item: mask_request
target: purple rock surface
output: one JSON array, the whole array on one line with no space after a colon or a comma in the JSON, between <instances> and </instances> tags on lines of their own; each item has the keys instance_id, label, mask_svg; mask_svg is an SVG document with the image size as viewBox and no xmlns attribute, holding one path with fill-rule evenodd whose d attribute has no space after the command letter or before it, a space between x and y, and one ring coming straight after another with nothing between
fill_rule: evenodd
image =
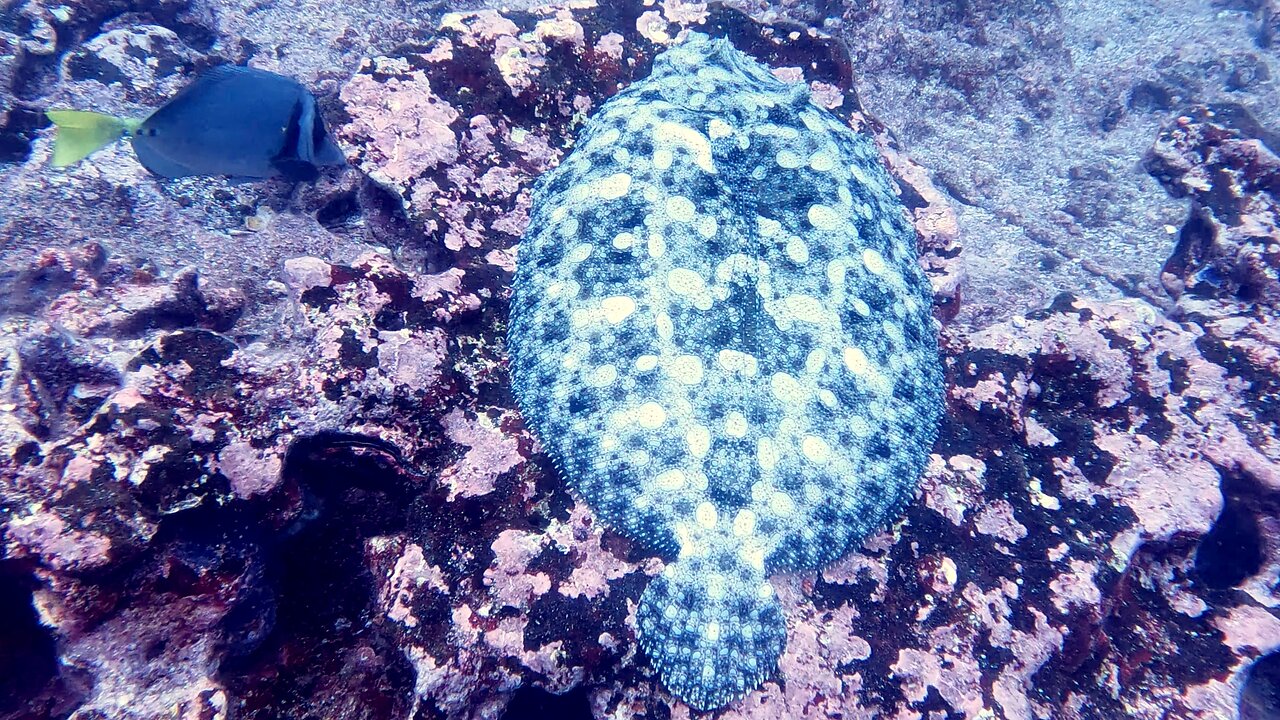
<instances>
[{"instance_id":1,"label":"purple rock surface","mask_svg":"<svg viewBox=\"0 0 1280 720\"><path fill-rule=\"evenodd\" d=\"M726 36L876 141L914 219L941 326L948 412L920 493L899 522L827 569L774 582L792 624L779 675L717 718L1270 718L1280 713L1280 250L1274 94L1276 3L1120 5L784 2L730 7L672 0L445 7L441 4L82 0L59 4L27 0L0 11L0 470L0 718L687 718L697 715L663 691L634 637L636 598L663 565L602 525L563 486L515 409L505 369L506 309L533 180L563 157L583 119L688 28ZM351 166L307 185L152 179L121 144L66 170L53 170L43 109L54 105L137 115L167 99L196 70L230 60L290 74L312 87ZM1159 62L1140 62L1143 51L1168 37Z\"/></svg>"}]
</instances>

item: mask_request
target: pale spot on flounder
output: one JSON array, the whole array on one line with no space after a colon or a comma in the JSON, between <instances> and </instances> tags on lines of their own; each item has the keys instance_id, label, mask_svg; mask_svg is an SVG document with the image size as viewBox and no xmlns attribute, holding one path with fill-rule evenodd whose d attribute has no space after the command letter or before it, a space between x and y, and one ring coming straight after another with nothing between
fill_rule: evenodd
<instances>
[{"instance_id":1,"label":"pale spot on flounder","mask_svg":"<svg viewBox=\"0 0 1280 720\"><path fill-rule=\"evenodd\" d=\"M624 173L616 173L599 181L596 186L595 191L599 197L606 200L610 200L620 198L628 193L631 183L631 175Z\"/></svg>"},{"instance_id":2,"label":"pale spot on flounder","mask_svg":"<svg viewBox=\"0 0 1280 720\"><path fill-rule=\"evenodd\" d=\"M844 223L844 219L839 212L828 206L820 204L814 204L808 209L807 216L810 223L816 228L823 230L833 230L838 228Z\"/></svg>"},{"instance_id":3,"label":"pale spot on flounder","mask_svg":"<svg viewBox=\"0 0 1280 720\"><path fill-rule=\"evenodd\" d=\"M794 500L787 494L776 490L769 498L769 506L772 511L778 515L787 516L795 512L796 506Z\"/></svg>"},{"instance_id":4,"label":"pale spot on flounder","mask_svg":"<svg viewBox=\"0 0 1280 720\"><path fill-rule=\"evenodd\" d=\"M746 537L754 534L756 523L756 515L752 510L744 508L739 511L735 517L733 523L733 531L736 537Z\"/></svg>"},{"instance_id":5,"label":"pale spot on flounder","mask_svg":"<svg viewBox=\"0 0 1280 720\"><path fill-rule=\"evenodd\" d=\"M705 289L705 283L700 274L685 268L674 268L667 275L667 287L674 293L678 295L691 296L699 294Z\"/></svg>"},{"instance_id":6,"label":"pale spot on flounder","mask_svg":"<svg viewBox=\"0 0 1280 720\"><path fill-rule=\"evenodd\" d=\"M761 216L757 216L756 220L758 233L763 237L772 237L781 234L782 230L781 223L773 219Z\"/></svg>"},{"instance_id":7,"label":"pale spot on flounder","mask_svg":"<svg viewBox=\"0 0 1280 720\"><path fill-rule=\"evenodd\" d=\"M771 378L771 391L778 401L788 406L803 403L806 398L805 388L792 376L783 372L777 372Z\"/></svg>"},{"instance_id":8,"label":"pale spot on flounder","mask_svg":"<svg viewBox=\"0 0 1280 720\"><path fill-rule=\"evenodd\" d=\"M696 457L701 458L705 456L710 448L711 438L710 430L706 426L698 424L691 427L686 433L686 443L689 449L690 454Z\"/></svg>"},{"instance_id":9,"label":"pale spot on flounder","mask_svg":"<svg viewBox=\"0 0 1280 720\"><path fill-rule=\"evenodd\" d=\"M566 256L566 260L570 262L580 262L585 261L592 253L594 248L591 244L583 243L573 248Z\"/></svg>"},{"instance_id":10,"label":"pale spot on flounder","mask_svg":"<svg viewBox=\"0 0 1280 720\"><path fill-rule=\"evenodd\" d=\"M707 215L700 215L695 221L694 226L699 235L705 238L711 238L715 236L718 230L718 222L713 216Z\"/></svg>"},{"instance_id":11,"label":"pale spot on flounder","mask_svg":"<svg viewBox=\"0 0 1280 720\"><path fill-rule=\"evenodd\" d=\"M720 366L727 371L739 373L745 376L754 376L758 371L758 361L754 356L739 351L724 349L717 354L717 361Z\"/></svg>"},{"instance_id":12,"label":"pale spot on flounder","mask_svg":"<svg viewBox=\"0 0 1280 720\"><path fill-rule=\"evenodd\" d=\"M854 347L846 347L843 352L843 362L848 370L858 376L863 376L869 373L871 369L868 359L864 352L860 348Z\"/></svg>"},{"instance_id":13,"label":"pale spot on flounder","mask_svg":"<svg viewBox=\"0 0 1280 720\"><path fill-rule=\"evenodd\" d=\"M603 145L609 145L615 142L621 138L621 132L616 128L610 128L598 136L592 141L592 146Z\"/></svg>"},{"instance_id":14,"label":"pale spot on flounder","mask_svg":"<svg viewBox=\"0 0 1280 720\"><path fill-rule=\"evenodd\" d=\"M829 172L835 168L835 161L831 153L824 151L819 151L810 156L809 161L809 167L816 172Z\"/></svg>"},{"instance_id":15,"label":"pale spot on flounder","mask_svg":"<svg viewBox=\"0 0 1280 720\"><path fill-rule=\"evenodd\" d=\"M775 157L775 162L781 167L787 169L794 169L799 167L804 164L804 160L797 154L789 150L780 150Z\"/></svg>"},{"instance_id":16,"label":"pale spot on flounder","mask_svg":"<svg viewBox=\"0 0 1280 720\"><path fill-rule=\"evenodd\" d=\"M829 282L836 287L845 284L846 267L843 261L837 258L828 262L826 269L826 274Z\"/></svg>"},{"instance_id":17,"label":"pale spot on flounder","mask_svg":"<svg viewBox=\"0 0 1280 720\"><path fill-rule=\"evenodd\" d=\"M701 359L692 355L682 355L673 359L667 366L667 370L671 377L684 384L691 385L700 383L703 378L703 367Z\"/></svg>"},{"instance_id":18,"label":"pale spot on flounder","mask_svg":"<svg viewBox=\"0 0 1280 720\"><path fill-rule=\"evenodd\" d=\"M830 457L831 453L831 449L828 443L820 437L811 435L805 437L802 442L801 447L802 452L806 458L815 463L821 463L827 461Z\"/></svg>"},{"instance_id":19,"label":"pale spot on flounder","mask_svg":"<svg viewBox=\"0 0 1280 720\"><path fill-rule=\"evenodd\" d=\"M660 489L668 491L673 491L678 490L685 486L686 482L686 475L681 469L672 469L659 474L654 480L654 484Z\"/></svg>"},{"instance_id":20,"label":"pale spot on flounder","mask_svg":"<svg viewBox=\"0 0 1280 720\"><path fill-rule=\"evenodd\" d=\"M655 319L655 326L658 336L665 340L670 340L674 332L674 325L670 317L667 313L663 312L658 314Z\"/></svg>"},{"instance_id":21,"label":"pale spot on flounder","mask_svg":"<svg viewBox=\"0 0 1280 720\"><path fill-rule=\"evenodd\" d=\"M601 387L609 385L616 381L618 377L617 368L611 364L598 366L585 380L591 385Z\"/></svg>"},{"instance_id":22,"label":"pale spot on flounder","mask_svg":"<svg viewBox=\"0 0 1280 720\"><path fill-rule=\"evenodd\" d=\"M808 246L798 237L791 237L788 241L785 247L785 252L792 261L797 264L803 264L807 263L809 256Z\"/></svg>"},{"instance_id":23,"label":"pale spot on flounder","mask_svg":"<svg viewBox=\"0 0 1280 720\"><path fill-rule=\"evenodd\" d=\"M682 196L676 195L667 197L665 203L665 207L668 215L673 219L680 222L689 222L694 219L696 212L696 208L693 202L689 198Z\"/></svg>"},{"instance_id":24,"label":"pale spot on flounder","mask_svg":"<svg viewBox=\"0 0 1280 720\"><path fill-rule=\"evenodd\" d=\"M651 258L660 258L665 254L666 248L665 240L661 233L654 232L649 235L647 246L647 251Z\"/></svg>"},{"instance_id":25,"label":"pale spot on flounder","mask_svg":"<svg viewBox=\"0 0 1280 720\"><path fill-rule=\"evenodd\" d=\"M868 247L862 251L861 258L867 270L877 275L884 275L887 269L883 256L877 251Z\"/></svg>"},{"instance_id":26,"label":"pale spot on flounder","mask_svg":"<svg viewBox=\"0 0 1280 720\"><path fill-rule=\"evenodd\" d=\"M724 425L726 434L732 437L740 438L745 436L748 432L749 426L745 417L741 412L733 411L728 413L725 417Z\"/></svg>"},{"instance_id":27,"label":"pale spot on flounder","mask_svg":"<svg viewBox=\"0 0 1280 720\"><path fill-rule=\"evenodd\" d=\"M666 411L661 405L655 402L646 402L636 409L636 417L637 421L643 428L654 429L661 426L666 421Z\"/></svg>"},{"instance_id":28,"label":"pale spot on flounder","mask_svg":"<svg viewBox=\"0 0 1280 720\"><path fill-rule=\"evenodd\" d=\"M757 441L757 461L761 468L767 470L771 470L775 468L779 460L779 457L776 445L771 438L763 437Z\"/></svg>"},{"instance_id":29,"label":"pale spot on flounder","mask_svg":"<svg viewBox=\"0 0 1280 720\"><path fill-rule=\"evenodd\" d=\"M601 304L601 309L606 320L612 324L619 324L636 310L636 303L632 298L625 296L613 296L604 299Z\"/></svg>"},{"instance_id":30,"label":"pale spot on flounder","mask_svg":"<svg viewBox=\"0 0 1280 720\"><path fill-rule=\"evenodd\" d=\"M818 348L811 351L806 358L805 365L806 371L810 373L817 373L822 370L826 362L827 354L826 349Z\"/></svg>"},{"instance_id":31,"label":"pale spot on flounder","mask_svg":"<svg viewBox=\"0 0 1280 720\"><path fill-rule=\"evenodd\" d=\"M797 294L784 297L768 303L767 307L781 320L803 322L813 324L821 324L827 316L823 303L819 300L811 296Z\"/></svg>"},{"instance_id":32,"label":"pale spot on flounder","mask_svg":"<svg viewBox=\"0 0 1280 720\"><path fill-rule=\"evenodd\" d=\"M766 553L765 548L756 546L749 546L743 548L740 552L740 557L746 564L759 570L763 570Z\"/></svg>"},{"instance_id":33,"label":"pale spot on flounder","mask_svg":"<svg viewBox=\"0 0 1280 720\"><path fill-rule=\"evenodd\" d=\"M654 137L655 145L666 143L680 145L690 152L696 165L705 172L709 174L716 174L712 156L711 146L707 137L698 131L687 126L672 122L658 122L654 128Z\"/></svg>"},{"instance_id":34,"label":"pale spot on flounder","mask_svg":"<svg viewBox=\"0 0 1280 720\"><path fill-rule=\"evenodd\" d=\"M695 512L695 518L698 524L706 529L714 528L718 521L718 511L711 502L703 501L697 508Z\"/></svg>"}]
</instances>

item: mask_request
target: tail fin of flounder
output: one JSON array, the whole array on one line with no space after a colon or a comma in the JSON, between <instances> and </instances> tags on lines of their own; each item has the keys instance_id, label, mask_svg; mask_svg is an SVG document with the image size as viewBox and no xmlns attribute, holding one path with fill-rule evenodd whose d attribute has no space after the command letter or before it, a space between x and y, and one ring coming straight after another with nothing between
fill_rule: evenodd
<instances>
[{"instance_id":1,"label":"tail fin of flounder","mask_svg":"<svg viewBox=\"0 0 1280 720\"><path fill-rule=\"evenodd\" d=\"M697 710L714 709L745 695L774 673L786 641L786 626L782 610L763 571L739 561L728 567L704 557L680 558L651 581L641 597L637 613L640 645L659 672L665 686L676 696ZM736 554L723 554L717 559L738 558Z\"/></svg>"},{"instance_id":2,"label":"tail fin of flounder","mask_svg":"<svg viewBox=\"0 0 1280 720\"><path fill-rule=\"evenodd\" d=\"M134 131L141 125L141 120L120 118L96 112L68 110L49 110L46 115L56 126L55 144L51 164L55 167L64 167L75 163L109 144Z\"/></svg>"}]
</instances>

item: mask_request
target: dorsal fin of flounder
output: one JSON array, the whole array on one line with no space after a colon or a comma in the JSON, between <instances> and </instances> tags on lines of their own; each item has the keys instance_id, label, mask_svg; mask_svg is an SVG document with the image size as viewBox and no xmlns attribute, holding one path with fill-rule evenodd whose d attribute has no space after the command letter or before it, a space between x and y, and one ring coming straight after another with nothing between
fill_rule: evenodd
<instances>
[{"instance_id":1,"label":"dorsal fin of flounder","mask_svg":"<svg viewBox=\"0 0 1280 720\"><path fill-rule=\"evenodd\" d=\"M731 44L696 34L656 58L652 74L607 101L585 125L571 155L537 181L528 231L519 249L509 333L513 386L524 415L567 481L605 522L645 547L675 558L643 593L638 610L639 641L670 691L697 709L718 708L755 688L774 672L786 641L786 623L768 578L774 572L820 568L894 517L913 493L936 434L943 393L929 286L917 262L915 236L872 142L811 102L805 85L785 83Z\"/></svg>"}]
</instances>

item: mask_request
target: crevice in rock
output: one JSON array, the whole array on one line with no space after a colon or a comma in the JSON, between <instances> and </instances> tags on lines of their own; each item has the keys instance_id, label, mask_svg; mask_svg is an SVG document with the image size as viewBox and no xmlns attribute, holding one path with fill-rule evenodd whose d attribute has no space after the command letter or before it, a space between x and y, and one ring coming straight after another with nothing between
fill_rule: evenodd
<instances>
[{"instance_id":1,"label":"crevice in rock","mask_svg":"<svg viewBox=\"0 0 1280 720\"><path fill-rule=\"evenodd\" d=\"M8 115L8 121L0 130L0 163L24 163L30 156L34 139L38 130L47 127L50 123L42 113L30 108L13 108Z\"/></svg>"},{"instance_id":2,"label":"crevice in rock","mask_svg":"<svg viewBox=\"0 0 1280 720\"><path fill-rule=\"evenodd\" d=\"M393 447L376 440L348 434L327 433L295 442L286 457L283 473L285 488L294 488L302 507L297 519L274 539L266 541L266 583L275 589L274 604L261 597L254 605L272 616L271 628L256 649L254 639L224 660L220 671L232 695L241 701L238 717L254 720L281 717L305 718L340 717L355 720L405 716L414 688L414 672L392 637L383 630L375 605L377 585L364 560L367 538L403 532L416 489ZM266 622L248 609L244 626L252 630Z\"/></svg>"},{"instance_id":3,"label":"crevice in rock","mask_svg":"<svg viewBox=\"0 0 1280 720\"><path fill-rule=\"evenodd\" d=\"M1244 473L1221 471L1222 477L1221 483L1224 505L1217 519L1201 540L1195 554L1194 569L1197 580L1209 588L1226 589L1238 586L1261 569L1266 552L1258 516L1264 505L1270 507L1280 505L1276 500L1265 495L1256 480Z\"/></svg>"},{"instance_id":4,"label":"crevice in rock","mask_svg":"<svg viewBox=\"0 0 1280 720\"><path fill-rule=\"evenodd\" d=\"M587 693L584 687L580 686L562 695L556 695L540 689L526 686L516 693L503 715L501 720L540 720L544 718L555 718L563 720L589 720L593 717Z\"/></svg>"},{"instance_id":5,"label":"crevice in rock","mask_svg":"<svg viewBox=\"0 0 1280 720\"><path fill-rule=\"evenodd\" d=\"M0 562L0 616L5 620L0 626L0 720L17 720L21 718L35 718L58 719L67 717L79 703L80 693L61 691L66 683L60 682L55 640L51 632L41 624L33 603L33 591L37 584L31 576L31 569L25 563Z\"/></svg>"},{"instance_id":6,"label":"crevice in rock","mask_svg":"<svg viewBox=\"0 0 1280 720\"><path fill-rule=\"evenodd\" d=\"M1239 707L1239 720L1269 720L1280 716L1280 652L1273 652L1257 660L1250 668L1240 696Z\"/></svg>"}]
</instances>

